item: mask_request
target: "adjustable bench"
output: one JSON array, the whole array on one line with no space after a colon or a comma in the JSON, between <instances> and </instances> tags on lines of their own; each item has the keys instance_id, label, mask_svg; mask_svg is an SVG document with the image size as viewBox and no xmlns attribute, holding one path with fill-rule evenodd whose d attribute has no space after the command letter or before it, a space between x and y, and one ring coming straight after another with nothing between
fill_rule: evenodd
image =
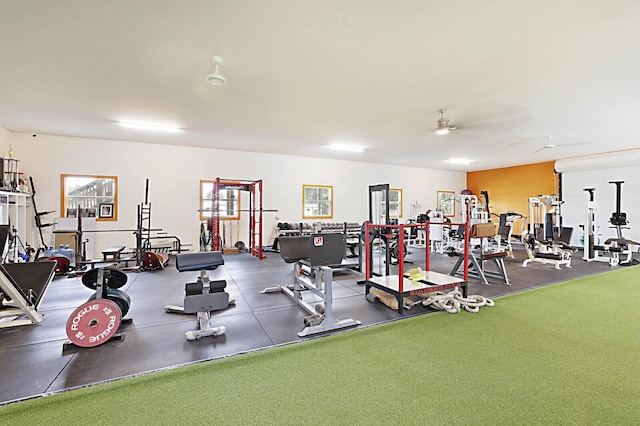
<instances>
[{"instance_id":1,"label":"adjustable bench","mask_svg":"<svg viewBox=\"0 0 640 426\"><path fill-rule=\"evenodd\" d=\"M202 337L223 335L226 331L226 327L222 326L212 327L210 323L210 312L227 308L236 302L229 298L229 294L225 292L226 284L225 280L210 281L206 271L215 269L225 263L220 252L197 252L197 253L176 254L176 267L179 272L200 271L200 275L195 283L185 283L185 297L183 306L169 305L165 307L165 312L172 313L196 314L199 326L197 330L185 332L187 340L198 340Z\"/></svg>"}]
</instances>

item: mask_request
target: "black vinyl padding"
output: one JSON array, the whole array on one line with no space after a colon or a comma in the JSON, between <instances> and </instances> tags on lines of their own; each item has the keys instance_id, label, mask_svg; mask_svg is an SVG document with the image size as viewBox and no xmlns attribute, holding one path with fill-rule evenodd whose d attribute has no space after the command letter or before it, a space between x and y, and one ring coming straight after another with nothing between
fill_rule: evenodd
<instances>
[{"instance_id":1,"label":"black vinyl padding","mask_svg":"<svg viewBox=\"0 0 640 426\"><path fill-rule=\"evenodd\" d=\"M50 261L42 261L40 262L14 263L8 263L0 265L0 269L19 292L23 295L25 299L33 302L36 307L39 305L47 287L52 280L55 273L56 266L56 262ZM35 301L26 297L30 294L35 295Z\"/></svg>"},{"instance_id":2,"label":"black vinyl padding","mask_svg":"<svg viewBox=\"0 0 640 426\"><path fill-rule=\"evenodd\" d=\"M216 251L212 251L210 252L205 252L183 253L176 255L176 269L181 272L190 271L211 270L215 269L219 266L225 264L221 252Z\"/></svg>"},{"instance_id":3,"label":"black vinyl padding","mask_svg":"<svg viewBox=\"0 0 640 426\"><path fill-rule=\"evenodd\" d=\"M187 283L185 286L185 290L186 296L201 294L203 293L203 287L202 283ZM209 286L209 293L223 292L226 287L226 280L216 280L214 281L210 281Z\"/></svg>"},{"instance_id":4,"label":"black vinyl padding","mask_svg":"<svg viewBox=\"0 0 640 426\"><path fill-rule=\"evenodd\" d=\"M345 236L339 233L329 233L325 234L314 234L310 236L292 236L280 238L280 254L286 263L292 263L307 259L311 266L320 266L339 265L342 261L346 247Z\"/></svg>"}]
</instances>

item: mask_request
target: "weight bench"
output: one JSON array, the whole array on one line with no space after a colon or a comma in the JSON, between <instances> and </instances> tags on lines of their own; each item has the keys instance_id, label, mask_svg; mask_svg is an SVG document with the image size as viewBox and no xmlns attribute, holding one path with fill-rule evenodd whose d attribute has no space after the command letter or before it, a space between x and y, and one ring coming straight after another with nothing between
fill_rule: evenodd
<instances>
[{"instance_id":1,"label":"weight bench","mask_svg":"<svg viewBox=\"0 0 640 426\"><path fill-rule=\"evenodd\" d=\"M224 260L220 252L197 252L197 253L176 254L176 267L179 272L200 271L200 275L195 283L185 283L185 296L183 306L167 305L164 310L169 313L197 314L199 329L185 333L187 340L198 340L203 337L210 336L216 337L226 332L226 327L222 326L212 327L210 321L210 312L225 309L236 302L229 298L229 294L225 292L226 284L225 280L210 281L206 271L215 269L219 266L224 264Z\"/></svg>"},{"instance_id":2,"label":"weight bench","mask_svg":"<svg viewBox=\"0 0 640 426\"><path fill-rule=\"evenodd\" d=\"M110 261L119 260L122 252L125 248L125 246L112 246L102 251L104 261Z\"/></svg>"},{"instance_id":3,"label":"weight bench","mask_svg":"<svg viewBox=\"0 0 640 426\"><path fill-rule=\"evenodd\" d=\"M294 284L266 288L260 292L264 294L282 292L309 314L304 320L305 328L297 334L301 337L348 327L360 325L360 321L351 319L339 320L333 317L332 304L332 276L333 272L330 265L336 265L341 263L345 250L345 238L343 234L314 234L310 236L288 236L279 238L281 256L286 263L292 263L294 272ZM310 291L321 298L324 303L312 306L302 299L302 291ZM311 269L308 277L303 271L303 265Z\"/></svg>"}]
</instances>

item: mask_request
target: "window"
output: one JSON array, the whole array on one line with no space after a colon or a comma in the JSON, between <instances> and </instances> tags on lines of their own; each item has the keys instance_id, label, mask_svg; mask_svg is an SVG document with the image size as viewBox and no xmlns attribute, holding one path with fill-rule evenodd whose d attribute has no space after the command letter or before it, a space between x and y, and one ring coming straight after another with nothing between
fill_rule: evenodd
<instances>
[{"instance_id":1,"label":"window","mask_svg":"<svg viewBox=\"0 0 640 426\"><path fill-rule=\"evenodd\" d=\"M402 189L396 188L389 188L389 210L390 218L397 219L402 217ZM385 209L385 193L386 192L382 191L381 207L381 211L384 216Z\"/></svg>"},{"instance_id":2,"label":"window","mask_svg":"<svg viewBox=\"0 0 640 426\"><path fill-rule=\"evenodd\" d=\"M444 217L451 217L455 216L455 191L442 191L438 190L437 193L437 209L442 211Z\"/></svg>"},{"instance_id":3,"label":"window","mask_svg":"<svg viewBox=\"0 0 640 426\"><path fill-rule=\"evenodd\" d=\"M313 185L303 185L303 219L318 218L323 218L325 219L333 217L333 186Z\"/></svg>"},{"instance_id":4,"label":"window","mask_svg":"<svg viewBox=\"0 0 640 426\"><path fill-rule=\"evenodd\" d=\"M219 189L219 217L223 220L240 220L240 194L239 190L223 189ZM213 199L214 181L200 180L200 220L205 220L212 216Z\"/></svg>"},{"instance_id":5,"label":"window","mask_svg":"<svg viewBox=\"0 0 640 426\"><path fill-rule=\"evenodd\" d=\"M100 221L117 221L118 216L117 201L118 181L117 176L98 176L61 174L61 203L60 214L65 217L76 217L79 215L83 217L95 217Z\"/></svg>"}]
</instances>

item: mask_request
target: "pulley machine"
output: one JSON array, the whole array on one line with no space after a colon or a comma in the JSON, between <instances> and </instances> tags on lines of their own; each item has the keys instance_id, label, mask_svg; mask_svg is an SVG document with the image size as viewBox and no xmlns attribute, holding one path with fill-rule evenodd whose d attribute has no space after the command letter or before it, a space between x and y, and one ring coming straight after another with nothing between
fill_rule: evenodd
<instances>
[{"instance_id":1,"label":"pulley machine","mask_svg":"<svg viewBox=\"0 0 640 426\"><path fill-rule=\"evenodd\" d=\"M552 194L550 195L540 195L528 198L529 204L529 231L538 241L557 240L562 230L561 206L563 202L558 195Z\"/></svg>"}]
</instances>

